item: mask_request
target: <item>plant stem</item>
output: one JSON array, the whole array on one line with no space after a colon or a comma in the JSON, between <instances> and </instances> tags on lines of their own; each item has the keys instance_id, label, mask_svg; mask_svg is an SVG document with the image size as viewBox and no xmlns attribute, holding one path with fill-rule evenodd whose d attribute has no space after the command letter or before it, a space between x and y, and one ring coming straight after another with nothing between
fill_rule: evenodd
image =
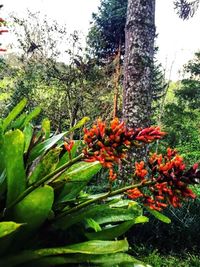
<instances>
[{"instance_id":1,"label":"plant stem","mask_svg":"<svg viewBox=\"0 0 200 267\"><path fill-rule=\"evenodd\" d=\"M51 178L54 177L55 175L55 180L58 177L57 174L61 174L62 173L69 167L80 160L83 159L84 155L83 153L80 155L64 164L52 172L36 182L28 187L25 191L21 194L8 206L6 208L3 212L3 214L0 214L0 217L3 217L5 213L6 212L13 207L23 199L29 194L37 188L46 182L50 180L51 179L51 181L51 183L54 179L52 179Z\"/></svg>"},{"instance_id":2,"label":"plant stem","mask_svg":"<svg viewBox=\"0 0 200 267\"><path fill-rule=\"evenodd\" d=\"M54 219L55 220L63 217L68 214L72 213L81 209L91 204L104 199L108 197L111 197L125 192L128 190L136 188L140 188L148 185L152 185L156 182L150 181L149 181L145 183L143 182L139 182L141 183L131 185L115 190L111 192L112 191L107 192L104 194L96 198L92 199L90 199L70 209L64 208L61 213L57 215Z\"/></svg>"}]
</instances>

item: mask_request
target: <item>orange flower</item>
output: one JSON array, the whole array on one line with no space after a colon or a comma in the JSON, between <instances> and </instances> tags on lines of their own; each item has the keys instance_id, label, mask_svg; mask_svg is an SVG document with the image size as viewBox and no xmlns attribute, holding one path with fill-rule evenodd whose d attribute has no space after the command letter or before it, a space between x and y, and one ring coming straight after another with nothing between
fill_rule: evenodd
<instances>
[{"instance_id":1,"label":"orange flower","mask_svg":"<svg viewBox=\"0 0 200 267\"><path fill-rule=\"evenodd\" d=\"M112 168L110 168L109 171L109 180L112 181L116 180L117 176L116 172L115 174Z\"/></svg>"},{"instance_id":2,"label":"orange flower","mask_svg":"<svg viewBox=\"0 0 200 267\"><path fill-rule=\"evenodd\" d=\"M128 191L128 197L132 198L143 197L142 202L147 206L152 209L160 211L170 205L176 208L181 206L181 202L189 198L195 198L196 196L193 192L188 186L196 182L196 179L200 179L200 172L198 169L198 164L194 164L194 166L187 171L185 171L185 165L181 156L177 154L176 150L168 149L165 155L157 155L155 152L150 158L148 164L149 168L148 173L145 168L145 164L142 160L140 163L135 163L136 169L135 174L140 177L146 182L142 186L146 186L145 194L142 194L140 191L133 189L133 191ZM148 186L146 181L153 181Z\"/></svg>"},{"instance_id":3,"label":"orange flower","mask_svg":"<svg viewBox=\"0 0 200 267\"><path fill-rule=\"evenodd\" d=\"M64 141L64 146L67 151L70 152L73 147L75 142L73 141L75 140L70 140L70 142L69 143L65 142Z\"/></svg>"},{"instance_id":4,"label":"orange flower","mask_svg":"<svg viewBox=\"0 0 200 267\"><path fill-rule=\"evenodd\" d=\"M136 162L135 165L136 170L135 171L135 175L142 179L144 179L144 178L148 173L148 171L144 168L145 164L144 161L139 162L141 163Z\"/></svg>"},{"instance_id":5,"label":"orange flower","mask_svg":"<svg viewBox=\"0 0 200 267\"><path fill-rule=\"evenodd\" d=\"M140 197L143 197L144 196L142 192L137 188L133 188L135 189L131 189L127 191L128 197L132 199L136 199Z\"/></svg>"},{"instance_id":6,"label":"orange flower","mask_svg":"<svg viewBox=\"0 0 200 267\"><path fill-rule=\"evenodd\" d=\"M167 133L160 131L160 127L152 127L154 126L147 128L141 130L136 137L136 140L147 143L150 143L154 141L155 140L160 139Z\"/></svg>"}]
</instances>

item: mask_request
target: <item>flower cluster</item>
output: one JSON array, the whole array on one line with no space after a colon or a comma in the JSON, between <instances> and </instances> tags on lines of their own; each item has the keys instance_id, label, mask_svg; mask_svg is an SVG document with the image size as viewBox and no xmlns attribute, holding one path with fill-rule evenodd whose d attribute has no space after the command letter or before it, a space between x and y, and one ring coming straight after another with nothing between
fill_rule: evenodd
<instances>
[{"instance_id":1,"label":"flower cluster","mask_svg":"<svg viewBox=\"0 0 200 267\"><path fill-rule=\"evenodd\" d=\"M172 205L174 207L180 207L183 200L187 198L195 198L195 195L192 191L188 186L194 183L196 178L200 178L200 172L198 169L198 164L195 164L192 168L187 171L185 169L185 165L181 156L177 154L176 150L169 149L168 147L166 155L158 155L155 153L150 157L148 163L148 167L145 168L145 164L143 161L135 164L135 176L139 178L145 186L150 180L153 183L149 183L146 190L135 188L127 191L128 197L134 199L141 197L143 201L143 203L151 208L159 211L168 206L168 205Z\"/></svg>"},{"instance_id":2,"label":"flower cluster","mask_svg":"<svg viewBox=\"0 0 200 267\"><path fill-rule=\"evenodd\" d=\"M84 140L87 146L83 151L85 156L86 161L98 161L105 167L109 168L110 178L112 181L116 179L116 174L114 174L113 168L114 164L118 164L122 159L126 158L128 149L141 143L149 143L157 139L162 138L165 133L160 131L160 127L153 127L142 129L130 129L126 127L125 123L116 118L111 121L108 126L104 121L99 120L94 124L90 130L84 128Z\"/></svg>"}]
</instances>

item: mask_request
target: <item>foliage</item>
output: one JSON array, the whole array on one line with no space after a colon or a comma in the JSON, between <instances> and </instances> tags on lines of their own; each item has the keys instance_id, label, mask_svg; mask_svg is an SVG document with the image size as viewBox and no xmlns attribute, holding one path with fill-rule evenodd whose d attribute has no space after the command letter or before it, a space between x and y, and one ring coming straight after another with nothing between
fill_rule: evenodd
<instances>
[{"instance_id":1,"label":"foliage","mask_svg":"<svg viewBox=\"0 0 200 267\"><path fill-rule=\"evenodd\" d=\"M139 246L142 244L147 248L149 248L152 250L157 249L163 254L169 254L169 250L171 254L176 254L180 255L187 252L199 254L199 241L200 239L199 232L195 230L198 229L199 222L199 209L200 201L198 196L196 199L185 203L178 209L171 207L167 208L164 213L167 216L171 218L171 223L168 225L166 225L152 217L149 218L149 223L144 225L141 228L139 225L130 230L127 234L128 240L131 244ZM199 186L192 190L198 195Z\"/></svg>"},{"instance_id":2,"label":"foliage","mask_svg":"<svg viewBox=\"0 0 200 267\"><path fill-rule=\"evenodd\" d=\"M108 81L107 71L96 65L96 62L85 54L80 44L81 40L81 35L77 32L68 35L66 26L59 26L56 22L52 22L47 18L40 18L40 13L33 13L29 12L26 18L12 17L14 27L9 29L15 34L17 40L15 44L17 53L5 56L1 65L1 72L2 80L0 86L2 95L1 102L1 113L5 115L24 97L28 98L29 104L26 111L31 111L34 107L39 106L42 108L42 115L38 117L37 124L44 115L51 120L53 129L60 132L64 129L70 128L79 120L83 117L89 114L92 119L100 116L109 118L111 106L110 95L111 87ZM37 44L35 48L30 49L33 44ZM94 98L96 103L94 108ZM28 20L32 21L31 25ZM67 42L68 46L64 46Z\"/></svg>"},{"instance_id":3,"label":"foliage","mask_svg":"<svg viewBox=\"0 0 200 267\"><path fill-rule=\"evenodd\" d=\"M102 0L97 14L93 14L93 24L89 32L88 37L88 45L91 52L96 56L99 61L103 60L104 61L109 61L109 57L114 59L116 54L120 48L123 54L125 42L125 25L126 21L127 1L119 0Z\"/></svg>"},{"instance_id":4,"label":"foliage","mask_svg":"<svg viewBox=\"0 0 200 267\"><path fill-rule=\"evenodd\" d=\"M163 124L164 128L168 133L166 140L169 146L178 148L178 150L190 164L194 163L199 157L200 140L199 137L199 118L200 118L199 101L199 53L196 53L194 59L190 61L185 67L185 74L187 78L184 79L178 83L173 91L174 93L174 97L168 100L168 102L165 106L164 114L161 120Z\"/></svg>"},{"instance_id":5,"label":"foliage","mask_svg":"<svg viewBox=\"0 0 200 267\"><path fill-rule=\"evenodd\" d=\"M198 255L194 255L189 253L185 253L182 255L173 254L167 255L159 253L159 251L158 250L154 250L152 251L151 249L143 247L139 246L141 247L135 247L134 251L135 249L136 254L142 255L141 258L150 264L155 267L172 267L176 266L185 267L198 267L200 263L200 259Z\"/></svg>"},{"instance_id":6,"label":"foliage","mask_svg":"<svg viewBox=\"0 0 200 267\"><path fill-rule=\"evenodd\" d=\"M85 130L85 144L79 140L70 141L67 137L70 133L83 126L88 119L84 118L75 126L63 133L49 136L50 128L47 118L42 124L42 129L36 130L30 122L38 116L40 110L24 115L22 112L28 102L24 98L1 123L0 148L0 187L1 209L0 235L1 255L0 265L5 266L43 266L52 266L66 264L76 264L88 262L92 265L105 266L113 266L113 262L121 266L129 266L140 262L126 253L129 248L127 241L123 239L116 240L134 225L148 222L148 218L144 216L142 207L136 202L126 197L130 190L152 187L157 184L163 185L163 180L155 179L131 184L131 185L112 190L112 180L117 177L110 174L109 191L94 195L81 193L92 178L103 167L112 167L122 159L122 149L124 154L131 145L147 143L162 137L163 133L157 128L153 127L136 131L126 128L123 122L120 123L117 119L113 120L109 126L100 121L89 130ZM185 180L180 199L194 197L187 187L199 173L196 166L181 175ZM154 207L148 202L144 204L150 207L149 211L157 218L168 223L169 219L158 212L150 211ZM101 144L94 139L99 136L105 137L107 141L103 148ZM171 192L174 196L178 186L176 184ZM98 156L97 151L102 151L100 159ZM183 179L177 175L183 185ZM105 156L105 152L109 153L110 157ZM140 173L136 174L140 180ZM157 195L152 190L152 195ZM90 142L94 142L92 148Z\"/></svg>"},{"instance_id":7,"label":"foliage","mask_svg":"<svg viewBox=\"0 0 200 267\"><path fill-rule=\"evenodd\" d=\"M188 17L192 17L195 13L199 6L199 0L190 1L186 0L176 0L175 2L174 0L175 10L176 10L178 15L184 20L190 18Z\"/></svg>"}]
</instances>

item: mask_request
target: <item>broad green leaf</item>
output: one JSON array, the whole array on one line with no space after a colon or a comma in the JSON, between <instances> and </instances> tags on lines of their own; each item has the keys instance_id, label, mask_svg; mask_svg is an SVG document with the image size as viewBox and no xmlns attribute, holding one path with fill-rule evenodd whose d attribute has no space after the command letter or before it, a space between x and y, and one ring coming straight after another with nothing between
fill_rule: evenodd
<instances>
[{"instance_id":1,"label":"broad green leaf","mask_svg":"<svg viewBox=\"0 0 200 267\"><path fill-rule=\"evenodd\" d=\"M15 119L15 120L10 123L9 128L12 129L21 129L22 126L24 122L26 117L26 113L22 113L22 114Z\"/></svg>"},{"instance_id":2,"label":"broad green leaf","mask_svg":"<svg viewBox=\"0 0 200 267\"><path fill-rule=\"evenodd\" d=\"M43 131L45 135L45 139L48 139L50 136L50 120L48 118L44 118L42 122L42 131Z\"/></svg>"},{"instance_id":3,"label":"broad green leaf","mask_svg":"<svg viewBox=\"0 0 200 267\"><path fill-rule=\"evenodd\" d=\"M28 264L29 267L33 267L38 266L43 267L58 266L56 265L62 266L60 265L64 266L67 264L71 264L85 263L90 266L98 266L113 267L120 266L127 267L129 263L130 265L128 266L135 267L136 263L141 265L136 265L139 267L146 267L148 266L141 264L143 263L133 257L125 253L112 253L114 254L96 255L91 255L77 254L70 256L45 257L40 260L34 261ZM152 266L147 265L150 267ZM25 267L24 264L23 267Z\"/></svg>"},{"instance_id":4,"label":"broad green leaf","mask_svg":"<svg viewBox=\"0 0 200 267\"><path fill-rule=\"evenodd\" d=\"M26 105L27 103L27 99L24 98L24 99L19 102L13 109L5 119L4 119L2 127L4 132L6 129L13 120L19 115Z\"/></svg>"},{"instance_id":5,"label":"broad green leaf","mask_svg":"<svg viewBox=\"0 0 200 267\"><path fill-rule=\"evenodd\" d=\"M59 140L63 138L63 136L67 134L67 132L66 132L59 134L52 137L38 144L31 150L29 158L29 162L33 161L34 160L39 156L41 156L48 150L56 144Z\"/></svg>"},{"instance_id":6,"label":"broad green leaf","mask_svg":"<svg viewBox=\"0 0 200 267\"><path fill-rule=\"evenodd\" d=\"M126 207L130 207L130 205L133 209L134 205L138 211L138 209L142 209L141 208L137 202L129 199L122 199L120 196L120 198L116 200L116 202L110 204L109 206L113 208L117 208L122 207L120 208Z\"/></svg>"},{"instance_id":7,"label":"broad green leaf","mask_svg":"<svg viewBox=\"0 0 200 267\"><path fill-rule=\"evenodd\" d=\"M33 171L28 180L29 180L29 184L33 184L35 182L39 180L48 174L55 170L57 164L59 160L59 155L62 149L58 147L59 148L55 147L57 148L52 149L45 155L44 156L36 166Z\"/></svg>"},{"instance_id":8,"label":"broad green leaf","mask_svg":"<svg viewBox=\"0 0 200 267\"><path fill-rule=\"evenodd\" d=\"M5 170L1 173L0 178L0 196L4 194L6 190L6 186L7 188L6 183L6 170Z\"/></svg>"},{"instance_id":9,"label":"broad green leaf","mask_svg":"<svg viewBox=\"0 0 200 267\"><path fill-rule=\"evenodd\" d=\"M6 170L7 182L7 198L6 205L8 205L12 203L25 189L26 185L26 177L25 173L23 157L24 149L24 135L20 130L16 130L14 131L10 131L5 134L4 145L4 149L5 162L4 160Z\"/></svg>"},{"instance_id":10,"label":"broad green leaf","mask_svg":"<svg viewBox=\"0 0 200 267\"><path fill-rule=\"evenodd\" d=\"M141 208L137 209L137 206L132 206L135 208L129 207L131 208L110 208L112 207L105 208L103 212L94 214L92 217L96 222L100 224L111 223L121 222L125 221L132 220L139 216L141 212L140 213L140 209Z\"/></svg>"},{"instance_id":11,"label":"broad green leaf","mask_svg":"<svg viewBox=\"0 0 200 267\"><path fill-rule=\"evenodd\" d=\"M31 124L27 124L24 129L23 131L25 140L24 151L24 153L27 153L28 149L29 149L30 143L32 139L33 132L33 128Z\"/></svg>"},{"instance_id":12,"label":"broad green leaf","mask_svg":"<svg viewBox=\"0 0 200 267\"><path fill-rule=\"evenodd\" d=\"M15 221L21 223L26 223L27 225L27 229L31 230L36 228L40 226L47 218L51 210L54 198L54 193L52 187L45 185L47 186L41 187L36 189L28 195L20 202L15 206L14 210L14 214L13 216Z\"/></svg>"},{"instance_id":13,"label":"broad green leaf","mask_svg":"<svg viewBox=\"0 0 200 267\"><path fill-rule=\"evenodd\" d=\"M145 207L148 211L150 213L156 218L161 221L168 224L171 223L171 219L159 212L155 210L151 209L147 207Z\"/></svg>"},{"instance_id":14,"label":"broad green leaf","mask_svg":"<svg viewBox=\"0 0 200 267\"><path fill-rule=\"evenodd\" d=\"M81 140L74 140L74 144L70 152L71 156L71 159L76 158L74 157L78 156L77 151L82 142ZM66 150L66 152L61 158L57 166L58 167L62 166L64 164L70 160L69 154Z\"/></svg>"},{"instance_id":15,"label":"broad green leaf","mask_svg":"<svg viewBox=\"0 0 200 267\"><path fill-rule=\"evenodd\" d=\"M0 238L4 237L11 234L12 233L18 230L19 228L19 226L20 228L22 224L20 224L10 221L3 221L5 222L0 222Z\"/></svg>"},{"instance_id":16,"label":"broad green leaf","mask_svg":"<svg viewBox=\"0 0 200 267\"><path fill-rule=\"evenodd\" d=\"M109 228L105 228L101 231L96 232L92 233L87 233L85 234L88 239L101 240L112 240L122 235L128 231L133 225L140 223L145 223L149 221L149 220L147 217L143 216L139 216L133 220L124 222L116 226L111 225Z\"/></svg>"},{"instance_id":17,"label":"broad green leaf","mask_svg":"<svg viewBox=\"0 0 200 267\"><path fill-rule=\"evenodd\" d=\"M139 216L135 219L134 223L135 221L135 224L144 223L145 223L149 222L149 218L145 216Z\"/></svg>"},{"instance_id":18,"label":"broad green leaf","mask_svg":"<svg viewBox=\"0 0 200 267\"><path fill-rule=\"evenodd\" d=\"M29 160L30 162L37 158L39 156L40 156L53 146L59 141L66 135L83 126L89 119L90 118L85 117L80 121L75 125L75 126L71 128L67 131L60 134L54 136L40 143L33 148L30 154Z\"/></svg>"},{"instance_id":19,"label":"broad green leaf","mask_svg":"<svg viewBox=\"0 0 200 267\"><path fill-rule=\"evenodd\" d=\"M2 128L2 125L0 125L0 174L1 176L2 172L4 172L5 167L4 162L4 152L3 148L4 142L4 136Z\"/></svg>"},{"instance_id":20,"label":"broad green leaf","mask_svg":"<svg viewBox=\"0 0 200 267\"><path fill-rule=\"evenodd\" d=\"M31 261L50 256L58 256L68 254L78 254L76 253L91 255L100 255L111 254L120 252L124 252L128 250L128 243L126 240L114 241L102 241L98 240L96 241L90 241L72 245L64 247L51 248L41 249L30 251L23 251L23 252L16 255L11 256L2 258L0 260L0 266L13 267Z\"/></svg>"},{"instance_id":21,"label":"broad green leaf","mask_svg":"<svg viewBox=\"0 0 200 267\"><path fill-rule=\"evenodd\" d=\"M100 163L98 161L94 162L79 162L73 165L65 172L59 177L59 180L63 180L66 181L66 182L63 189L58 197L57 203L58 202L64 202L69 201L75 198L79 193L91 179L95 174L99 172L102 167Z\"/></svg>"},{"instance_id":22,"label":"broad green leaf","mask_svg":"<svg viewBox=\"0 0 200 267\"><path fill-rule=\"evenodd\" d=\"M89 218L85 220L85 227L88 228L94 229L95 232L101 231L102 230L99 224L91 218Z\"/></svg>"},{"instance_id":23,"label":"broad green leaf","mask_svg":"<svg viewBox=\"0 0 200 267\"><path fill-rule=\"evenodd\" d=\"M100 205L94 205L68 215L62 218L57 220L58 221L54 223L57 227L65 230L74 224L76 224L83 221L88 218L91 218L97 222L98 224L111 223L121 222L133 220L137 217L140 216L140 210L134 210L130 208L129 209L119 208L110 208L108 204L102 204Z\"/></svg>"},{"instance_id":24,"label":"broad green leaf","mask_svg":"<svg viewBox=\"0 0 200 267\"><path fill-rule=\"evenodd\" d=\"M41 108L40 107L36 107L33 111L26 115L26 117L23 123L23 126L25 126L33 119L38 116L41 112Z\"/></svg>"}]
</instances>

